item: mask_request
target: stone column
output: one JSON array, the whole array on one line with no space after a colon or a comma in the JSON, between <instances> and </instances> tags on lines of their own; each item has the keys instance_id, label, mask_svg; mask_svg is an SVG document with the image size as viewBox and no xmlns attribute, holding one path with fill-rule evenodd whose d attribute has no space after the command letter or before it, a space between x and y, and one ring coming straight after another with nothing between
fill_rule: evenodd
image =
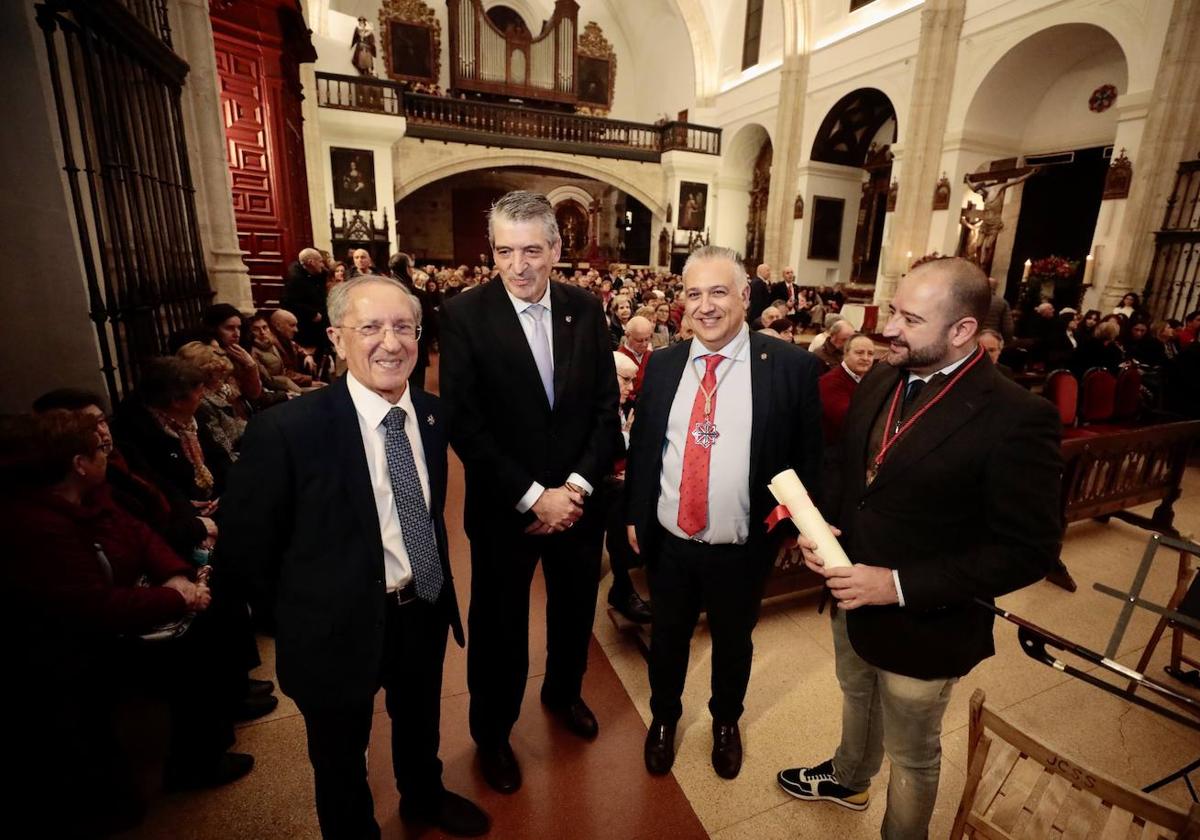
<instances>
[{"instance_id":1,"label":"stone column","mask_svg":"<svg viewBox=\"0 0 1200 840\"><path fill-rule=\"evenodd\" d=\"M216 301L231 303L244 311L253 309L249 276L238 241L227 158L227 146L222 114L213 37L207 0L176 0L168 6L175 50L191 67L182 91L181 106L195 196L198 228L210 282Z\"/></svg>"},{"instance_id":2,"label":"stone column","mask_svg":"<svg viewBox=\"0 0 1200 840\"><path fill-rule=\"evenodd\" d=\"M905 255L911 251L914 258L925 253L931 222L931 205L933 192L940 174L942 146L955 75L957 56L967 0L927 0L921 13L921 30L908 117L899 116L904 153L903 165L894 164L893 172L898 175L899 188L896 207L888 222L887 246L884 250L885 259L876 288L876 300L888 300L899 277L906 272Z\"/></svg>"},{"instance_id":3,"label":"stone column","mask_svg":"<svg viewBox=\"0 0 1200 840\"><path fill-rule=\"evenodd\" d=\"M1174 183L1178 163L1195 155L1200 144L1200 4L1191 0L1175 0L1140 144L1136 154L1129 155L1133 162L1133 178L1116 242L1125 246L1111 249L1109 281L1102 294L1099 309L1108 312L1130 290L1141 293L1148 277L1154 253L1154 232L1161 223Z\"/></svg>"},{"instance_id":4,"label":"stone column","mask_svg":"<svg viewBox=\"0 0 1200 840\"><path fill-rule=\"evenodd\" d=\"M330 206L325 187L326 155L321 140L321 130L319 118L318 90L314 63L299 64L299 73L303 94L302 109L304 147L307 177L308 195L313 236L313 246L319 249L332 250L332 235L329 220ZM387 205L389 219L394 219L394 204ZM390 237L395 237L394 224L393 230L388 232ZM382 157L390 162L390 152Z\"/></svg>"},{"instance_id":5,"label":"stone column","mask_svg":"<svg viewBox=\"0 0 1200 840\"><path fill-rule=\"evenodd\" d=\"M765 224L764 249L764 260L777 275L790 258L793 250L793 209L798 180L798 168L803 155L801 140L809 67L809 56L804 55L786 55L780 74L780 90L777 127L773 144L773 159Z\"/></svg>"}]
</instances>

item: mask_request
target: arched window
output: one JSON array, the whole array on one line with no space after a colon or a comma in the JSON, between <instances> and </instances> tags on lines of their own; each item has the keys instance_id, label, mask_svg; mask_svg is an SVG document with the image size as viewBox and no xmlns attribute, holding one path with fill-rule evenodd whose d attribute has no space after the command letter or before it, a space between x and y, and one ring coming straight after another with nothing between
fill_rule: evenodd
<instances>
[{"instance_id":1,"label":"arched window","mask_svg":"<svg viewBox=\"0 0 1200 840\"><path fill-rule=\"evenodd\" d=\"M742 69L744 70L758 64L759 58L764 0L747 0L743 47Z\"/></svg>"}]
</instances>

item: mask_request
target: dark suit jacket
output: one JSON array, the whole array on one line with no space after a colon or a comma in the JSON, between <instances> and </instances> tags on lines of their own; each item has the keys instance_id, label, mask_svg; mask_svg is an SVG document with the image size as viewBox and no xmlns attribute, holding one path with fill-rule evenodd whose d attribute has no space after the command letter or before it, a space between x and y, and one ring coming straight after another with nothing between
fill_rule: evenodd
<instances>
[{"instance_id":1,"label":"dark suit jacket","mask_svg":"<svg viewBox=\"0 0 1200 840\"><path fill-rule=\"evenodd\" d=\"M771 299L770 286L765 282L756 276L750 282L750 298L747 319L750 323L759 319L764 309L770 305Z\"/></svg>"},{"instance_id":2,"label":"dark suit jacket","mask_svg":"<svg viewBox=\"0 0 1200 840\"><path fill-rule=\"evenodd\" d=\"M764 519L778 505L766 486L776 474L792 467L815 498L819 489L821 458L821 414L818 386L819 365L809 352L759 333L750 333L752 416L749 483L750 497L750 547L763 553L764 563L774 561ZM691 342L681 342L656 351L650 358L632 431L626 472L627 522L635 525L642 554L652 563L656 553L656 537L662 534L657 517L664 444L672 403L690 353Z\"/></svg>"},{"instance_id":3,"label":"dark suit jacket","mask_svg":"<svg viewBox=\"0 0 1200 840\"><path fill-rule=\"evenodd\" d=\"M213 559L217 573L235 575L258 597L252 600L273 606L276 618L277 672L282 690L301 704L322 705L358 702L373 696L379 686L383 661L386 594L380 527L357 415L344 377L331 385L257 415L247 427L239 460L234 466L221 506L220 539ZM446 582L440 604L460 646L464 641L450 570L443 514L447 469L446 443L438 398L413 388L412 395L429 475L431 512Z\"/></svg>"},{"instance_id":4,"label":"dark suit jacket","mask_svg":"<svg viewBox=\"0 0 1200 840\"><path fill-rule=\"evenodd\" d=\"M856 390L846 419L840 491L827 518L843 530L842 543L853 563L897 569L906 605L863 607L847 612L849 638L859 656L884 670L924 679L961 676L993 653L992 614L971 601L975 598L992 599L1037 581L1054 567L1060 548L1062 528L1058 498L1062 471L1059 420L1051 404L1008 380L983 359L896 443L869 487L866 483L866 452L871 428L879 411L886 412L902 374L883 363L867 374Z\"/></svg>"},{"instance_id":5,"label":"dark suit jacket","mask_svg":"<svg viewBox=\"0 0 1200 840\"><path fill-rule=\"evenodd\" d=\"M496 525L510 533L520 531L533 519L533 513L519 514L515 507L535 480L548 488L561 486L574 471L598 490L612 466L620 433L617 414L618 391L606 320L597 298L582 289L559 282L550 283L553 335L555 404L551 410L526 338L502 281L498 278L445 302L442 320L440 383L451 421L451 441L466 471L465 529L473 539Z\"/></svg>"}]
</instances>

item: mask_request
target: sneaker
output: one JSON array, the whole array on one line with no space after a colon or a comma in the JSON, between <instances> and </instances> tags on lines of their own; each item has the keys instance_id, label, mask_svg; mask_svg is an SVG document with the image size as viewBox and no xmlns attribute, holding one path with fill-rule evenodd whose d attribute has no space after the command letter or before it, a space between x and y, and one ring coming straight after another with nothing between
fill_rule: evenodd
<instances>
[{"instance_id":1,"label":"sneaker","mask_svg":"<svg viewBox=\"0 0 1200 840\"><path fill-rule=\"evenodd\" d=\"M777 777L779 785L791 796L805 800L826 800L855 811L865 810L869 803L869 792L864 790L856 792L839 784L834 773L832 758L816 766L786 769L779 772Z\"/></svg>"}]
</instances>

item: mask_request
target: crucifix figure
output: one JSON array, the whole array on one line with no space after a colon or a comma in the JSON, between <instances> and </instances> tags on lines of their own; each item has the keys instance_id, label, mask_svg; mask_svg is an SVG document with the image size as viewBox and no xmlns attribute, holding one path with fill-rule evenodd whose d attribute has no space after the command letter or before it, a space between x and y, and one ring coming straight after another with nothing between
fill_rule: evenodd
<instances>
[{"instance_id":1,"label":"crucifix figure","mask_svg":"<svg viewBox=\"0 0 1200 840\"><path fill-rule=\"evenodd\" d=\"M984 205L976 224L965 224L970 230L966 257L987 272L990 268L997 238L1003 228L1002 215L1005 191L1027 180L1039 171L1041 167L1029 167L1024 169L965 176L964 181L970 188L982 196ZM1013 174L1018 174L1015 178L1008 178Z\"/></svg>"}]
</instances>

